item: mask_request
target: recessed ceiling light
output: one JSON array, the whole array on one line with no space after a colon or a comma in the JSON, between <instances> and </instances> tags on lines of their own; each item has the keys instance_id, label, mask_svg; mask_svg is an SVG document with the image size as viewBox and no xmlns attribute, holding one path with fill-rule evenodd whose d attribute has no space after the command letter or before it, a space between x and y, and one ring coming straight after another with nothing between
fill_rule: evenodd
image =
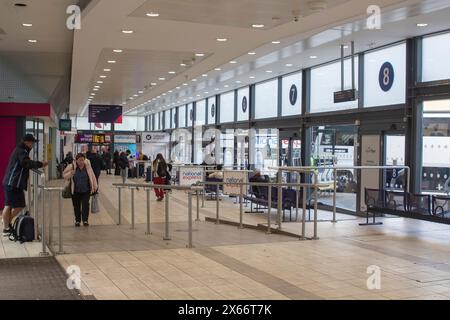
<instances>
[{"instance_id":1,"label":"recessed ceiling light","mask_svg":"<svg viewBox=\"0 0 450 320\"><path fill-rule=\"evenodd\" d=\"M201 97L201 95L199 94L195 95L198 97Z\"/></svg>"},{"instance_id":2,"label":"recessed ceiling light","mask_svg":"<svg viewBox=\"0 0 450 320\"><path fill-rule=\"evenodd\" d=\"M272 71L270 70L266 70L266 73L272 73Z\"/></svg>"},{"instance_id":3,"label":"recessed ceiling light","mask_svg":"<svg viewBox=\"0 0 450 320\"><path fill-rule=\"evenodd\" d=\"M103 79L108 77L104 75L100 75L100 78L104 78Z\"/></svg>"},{"instance_id":4,"label":"recessed ceiling light","mask_svg":"<svg viewBox=\"0 0 450 320\"><path fill-rule=\"evenodd\" d=\"M103 81L97 81L98 84L103 84Z\"/></svg>"},{"instance_id":5,"label":"recessed ceiling light","mask_svg":"<svg viewBox=\"0 0 450 320\"><path fill-rule=\"evenodd\" d=\"M426 27L429 25L426 23L417 23L417 27Z\"/></svg>"},{"instance_id":6,"label":"recessed ceiling light","mask_svg":"<svg viewBox=\"0 0 450 320\"><path fill-rule=\"evenodd\" d=\"M95 93L91 93L91 96L95 96L96 94Z\"/></svg>"},{"instance_id":7,"label":"recessed ceiling light","mask_svg":"<svg viewBox=\"0 0 450 320\"><path fill-rule=\"evenodd\" d=\"M37 40L33 39L29 39L31 40L28 40L28 42L33 43L37 43Z\"/></svg>"},{"instance_id":8,"label":"recessed ceiling light","mask_svg":"<svg viewBox=\"0 0 450 320\"><path fill-rule=\"evenodd\" d=\"M122 30L122 33L127 34L131 34L135 32L132 30Z\"/></svg>"},{"instance_id":9,"label":"recessed ceiling light","mask_svg":"<svg viewBox=\"0 0 450 320\"><path fill-rule=\"evenodd\" d=\"M241 81L237 80L236 83L238 84L243 83Z\"/></svg>"},{"instance_id":10,"label":"recessed ceiling light","mask_svg":"<svg viewBox=\"0 0 450 320\"><path fill-rule=\"evenodd\" d=\"M184 67L188 66L184 63L181 63L180 66Z\"/></svg>"},{"instance_id":11,"label":"recessed ceiling light","mask_svg":"<svg viewBox=\"0 0 450 320\"><path fill-rule=\"evenodd\" d=\"M140 96L137 94L132 95L135 97L136 97Z\"/></svg>"},{"instance_id":12,"label":"recessed ceiling light","mask_svg":"<svg viewBox=\"0 0 450 320\"><path fill-rule=\"evenodd\" d=\"M110 69L105 69L102 71L106 72L110 72L112 70Z\"/></svg>"},{"instance_id":13,"label":"recessed ceiling light","mask_svg":"<svg viewBox=\"0 0 450 320\"><path fill-rule=\"evenodd\" d=\"M266 26L263 24L252 24L252 27L255 28L263 28Z\"/></svg>"},{"instance_id":14,"label":"recessed ceiling light","mask_svg":"<svg viewBox=\"0 0 450 320\"><path fill-rule=\"evenodd\" d=\"M169 89L168 93L172 93L174 91L170 90Z\"/></svg>"},{"instance_id":15,"label":"recessed ceiling light","mask_svg":"<svg viewBox=\"0 0 450 320\"><path fill-rule=\"evenodd\" d=\"M174 71L170 71L167 73L172 74L176 74L176 72Z\"/></svg>"},{"instance_id":16,"label":"recessed ceiling light","mask_svg":"<svg viewBox=\"0 0 450 320\"><path fill-rule=\"evenodd\" d=\"M236 61L232 60L234 61L230 61L230 64L236 64L238 62Z\"/></svg>"},{"instance_id":17,"label":"recessed ceiling light","mask_svg":"<svg viewBox=\"0 0 450 320\"><path fill-rule=\"evenodd\" d=\"M23 23L22 26L27 27L31 27L34 25L30 23Z\"/></svg>"},{"instance_id":18,"label":"recessed ceiling light","mask_svg":"<svg viewBox=\"0 0 450 320\"><path fill-rule=\"evenodd\" d=\"M312 55L311 54L310 59L315 59L318 57L316 55Z\"/></svg>"},{"instance_id":19,"label":"recessed ceiling light","mask_svg":"<svg viewBox=\"0 0 450 320\"><path fill-rule=\"evenodd\" d=\"M138 91L139 94L143 94L145 92L141 90L142 91Z\"/></svg>"},{"instance_id":20,"label":"recessed ceiling light","mask_svg":"<svg viewBox=\"0 0 450 320\"><path fill-rule=\"evenodd\" d=\"M255 76L251 76L248 78L252 79L255 79Z\"/></svg>"},{"instance_id":21,"label":"recessed ceiling light","mask_svg":"<svg viewBox=\"0 0 450 320\"><path fill-rule=\"evenodd\" d=\"M109 60L108 63L110 64L114 64L117 62L114 60Z\"/></svg>"},{"instance_id":22,"label":"recessed ceiling light","mask_svg":"<svg viewBox=\"0 0 450 320\"><path fill-rule=\"evenodd\" d=\"M255 52L248 52L249 55L255 55L257 53Z\"/></svg>"},{"instance_id":23,"label":"recessed ceiling light","mask_svg":"<svg viewBox=\"0 0 450 320\"><path fill-rule=\"evenodd\" d=\"M221 71L223 69L219 68L215 68L214 70L217 71Z\"/></svg>"},{"instance_id":24,"label":"recessed ceiling light","mask_svg":"<svg viewBox=\"0 0 450 320\"><path fill-rule=\"evenodd\" d=\"M202 77L208 77L208 75L206 74L202 74Z\"/></svg>"},{"instance_id":25,"label":"recessed ceiling light","mask_svg":"<svg viewBox=\"0 0 450 320\"><path fill-rule=\"evenodd\" d=\"M217 38L216 40L219 42L225 42L229 39L225 38Z\"/></svg>"},{"instance_id":26,"label":"recessed ceiling light","mask_svg":"<svg viewBox=\"0 0 450 320\"><path fill-rule=\"evenodd\" d=\"M348 49L350 47L348 45L344 45L343 47L344 49Z\"/></svg>"},{"instance_id":27,"label":"recessed ceiling light","mask_svg":"<svg viewBox=\"0 0 450 320\"><path fill-rule=\"evenodd\" d=\"M99 91L99 89L98 88L94 88L93 91Z\"/></svg>"},{"instance_id":28,"label":"recessed ceiling light","mask_svg":"<svg viewBox=\"0 0 450 320\"><path fill-rule=\"evenodd\" d=\"M117 53L121 53L124 51L121 49L114 49L113 52Z\"/></svg>"},{"instance_id":29,"label":"recessed ceiling light","mask_svg":"<svg viewBox=\"0 0 450 320\"><path fill-rule=\"evenodd\" d=\"M183 86L188 86L188 84L187 83L183 83Z\"/></svg>"},{"instance_id":30,"label":"recessed ceiling light","mask_svg":"<svg viewBox=\"0 0 450 320\"><path fill-rule=\"evenodd\" d=\"M156 86L158 84L153 82L149 85L154 86Z\"/></svg>"},{"instance_id":31,"label":"recessed ceiling light","mask_svg":"<svg viewBox=\"0 0 450 320\"><path fill-rule=\"evenodd\" d=\"M289 63L284 66L288 67L293 67L293 64Z\"/></svg>"},{"instance_id":32,"label":"recessed ceiling light","mask_svg":"<svg viewBox=\"0 0 450 320\"><path fill-rule=\"evenodd\" d=\"M134 100L134 97L131 97L128 99L133 100Z\"/></svg>"},{"instance_id":33,"label":"recessed ceiling light","mask_svg":"<svg viewBox=\"0 0 450 320\"><path fill-rule=\"evenodd\" d=\"M198 57L203 57L206 55L203 53L196 53L195 55Z\"/></svg>"},{"instance_id":34,"label":"recessed ceiling light","mask_svg":"<svg viewBox=\"0 0 450 320\"><path fill-rule=\"evenodd\" d=\"M219 88L215 88L216 92L217 91L221 90Z\"/></svg>"},{"instance_id":35,"label":"recessed ceiling light","mask_svg":"<svg viewBox=\"0 0 450 320\"><path fill-rule=\"evenodd\" d=\"M192 79L193 82L196 82L198 80L196 79Z\"/></svg>"},{"instance_id":36,"label":"recessed ceiling light","mask_svg":"<svg viewBox=\"0 0 450 320\"><path fill-rule=\"evenodd\" d=\"M95 86L93 87L95 88L99 88L101 87L97 85Z\"/></svg>"},{"instance_id":37,"label":"recessed ceiling light","mask_svg":"<svg viewBox=\"0 0 450 320\"><path fill-rule=\"evenodd\" d=\"M204 94L209 94L209 92L204 92Z\"/></svg>"},{"instance_id":38,"label":"recessed ceiling light","mask_svg":"<svg viewBox=\"0 0 450 320\"><path fill-rule=\"evenodd\" d=\"M181 87L176 87L177 90L181 89Z\"/></svg>"},{"instance_id":39,"label":"recessed ceiling light","mask_svg":"<svg viewBox=\"0 0 450 320\"><path fill-rule=\"evenodd\" d=\"M282 42L280 41L272 41L272 44L279 44Z\"/></svg>"},{"instance_id":40,"label":"recessed ceiling light","mask_svg":"<svg viewBox=\"0 0 450 320\"><path fill-rule=\"evenodd\" d=\"M228 85L224 85L225 88L228 88L230 86Z\"/></svg>"},{"instance_id":41,"label":"recessed ceiling light","mask_svg":"<svg viewBox=\"0 0 450 320\"><path fill-rule=\"evenodd\" d=\"M163 77L158 78L159 81L164 81L166 79Z\"/></svg>"},{"instance_id":42,"label":"recessed ceiling light","mask_svg":"<svg viewBox=\"0 0 450 320\"><path fill-rule=\"evenodd\" d=\"M152 17L159 17L159 13L154 12L150 12L145 14L147 15L145 16Z\"/></svg>"},{"instance_id":43,"label":"recessed ceiling light","mask_svg":"<svg viewBox=\"0 0 450 320\"><path fill-rule=\"evenodd\" d=\"M166 93L163 93L162 96L166 96Z\"/></svg>"}]
</instances>

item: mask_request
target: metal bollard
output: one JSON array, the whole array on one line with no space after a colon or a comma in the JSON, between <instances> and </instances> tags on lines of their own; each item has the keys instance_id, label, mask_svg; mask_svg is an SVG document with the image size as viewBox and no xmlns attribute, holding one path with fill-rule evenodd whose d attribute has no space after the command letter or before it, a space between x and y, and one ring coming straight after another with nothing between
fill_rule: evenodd
<instances>
[{"instance_id":1,"label":"metal bollard","mask_svg":"<svg viewBox=\"0 0 450 320\"><path fill-rule=\"evenodd\" d=\"M192 237L193 230L192 225L192 193L193 192L189 191L188 196L188 248L193 248ZM198 190L197 193L198 195ZM197 198L198 200L198 197Z\"/></svg>"},{"instance_id":2,"label":"metal bollard","mask_svg":"<svg viewBox=\"0 0 450 320\"><path fill-rule=\"evenodd\" d=\"M147 196L147 230L146 235L151 235L150 224L150 208L151 204L150 201L150 189L148 189L146 190Z\"/></svg>"},{"instance_id":3,"label":"metal bollard","mask_svg":"<svg viewBox=\"0 0 450 320\"><path fill-rule=\"evenodd\" d=\"M134 230L135 228L135 200L135 189L133 188L131 188L131 229Z\"/></svg>"},{"instance_id":4,"label":"metal bollard","mask_svg":"<svg viewBox=\"0 0 450 320\"><path fill-rule=\"evenodd\" d=\"M163 240L171 240L169 233L169 193L166 193L165 204L165 234L163 238Z\"/></svg>"},{"instance_id":5,"label":"metal bollard","mask_svg":"<svg viewBox=\"0 0 450 320\"><path fill-rule=\"evenodd\" d=\"M53 248L53 211L50 206L54 203L53 200L54 197L52 192L50 191L48 191L49 203L49 218L48 237L48 243L50 248Z\"/></svg>"},{"instance_id":6,"label":"metal bollard","mask_svg":"<svg viewBox=\"0 0 450 320\"><path fill-rule=\"evenodd\" d=\"M199 201L199 197L200 195L199 190L196 190L196 208L197 212L195 213L197 213L196 220L197 222L200 221L200 212Z\"/></svg>"},{"instance_id":7,"label":"metal bollard","mask_svg":"<svg viewBox=\"0 0 450 320\"><path fill-rule=\"evenodd\" d=\"M277 206L277 219L278 229L281 230L282 228L282 185L281 187L282 179L282 175L281 170L278 174L278 179L279 187L278 185Z\"/></svg>"},{"instance_id":8,"label":"metal bollard","mask_svg":"<svg viewBox=\"0 0 450 320\"><path fill-rule=\"evenodd\" d=\"M202 198L202 208L206 207L205 206L205 185L203 185Z\"/></svg>"},{"instance_id":9,"label":"metal bollard","mask_svg":"<svg viewBox=\"0 0 450 320\"><path fill-rule=\"evenodd\" d=\"M306 239L305 235L306 231L306 224L305 226L306 220L306 207L307 195L307 191L306 186L303 187L303 191L302 216L302 229L301 240L305 240Z\"/></svg>"},{"instance_id":10,"label":"metal bollard","mask_svg":"<svg viewBox=\"0 0 450 320\"><path fill-rule=\"evenodd\" d=\"M271 234L271 216L272 202L271 198L272 192L272 187L270 186L268 186L268 225L267 234Z\"/></svg>"},{"instance_id":11,"label":"metal bollard","mask_svg":"<svg viewBox=\"0 0 450 320\"><path fill-rule=\"evenodd\" d=\"M240 223L239 228L241 229L245 228L243 226L243 185L240 185L240 194L239 198L240 212Z\"/></svg>"},{"instance_id":12,"label":"metal bollard","mask_svg":"<svg viewBox=\"0 0 450 320\"><path fill-rule=\"evenodd\" d=\"M315 176L314 195L314 235L313 239L316 240L318 240L319 239L317 235L317 228L318 210L318 198L317 200L318 194L317 182L318 184L317 172Z\"/></svg>"},{"instance_id":13,"label":"metal bollard","mask_svg":"<svg viewBox=\"0 0 450 320\"><path fill-rule=\"evenodd\" d=\"M58 205L59 219L58 217L59 223L59 249L57 253L58 254L64 254L63 245L63 232L62 227L63 229L62 212L62 197L61 193L58 193L59 197L58 198Z\"/></svg>"},{"instance_id":14,"label":"metal bollard","mask_svg":"<svg viewBox=\"0 0 450 320\"><path fill-rule=\"evenodd\" d=\"M43 188L42 197L42 228L41 235L42 247L42 251L40 254L40 256L49 256L49 254L47 251L46 245L46 241L45 222L46 224L45 217L45 193Z\"/></svg>"},{"instance_id":15,"label":"metal bollard","mask_svg":"<svg viewBox=\"0 0 450 320\"><path fill-rule=\"evenodd\" d=\"M216 224L220 224L219 217L219 209L220 205L219 201L220 203L219 194L219 186L217 183L216 190Z\"/></svg>"},{"instance_id":16,"label":"metal bollard","mask_svg":"<svg viewBox=\"0 0 450 320\"><path fill-rule=\"evenodd\" d=\"M122 188L120 187L118 187L118 225L121 225L122 207Z\"/></svg>"},{"instance_id":17,"label":"metal bollard","mask_svg":"<svg viewBox=\"0 0 450 320\"><path fill-rule=\"evenodd\" d=\"M299 204L299 186L296 186L296 223L298 218Z\"/></svg>"},{"instance_id":18,"label":"metal bollard","mask_svg":"<svg viewBox=\"0 0 450 320\"><path fill-rule=\"evenodd\" d=\"M35 221L35 240L40 240L38 239L39 227L39 221L38 202L38 177L35 173L33 180L34 181L33 184L33 214Z\"/></svg>"},{"instance_id":19,"label":"metal bollard","mask_svg":"<svg viewBox=\"0 0 450 320\"><path fill-rule=\"evenodd\" d=\"M336 223L337 222L336 217L336 200L337 182L337 171L335 168L333 172L334 176L334 180L333 193L333 218L332 223Z\"/></svg>"}]
</instances>

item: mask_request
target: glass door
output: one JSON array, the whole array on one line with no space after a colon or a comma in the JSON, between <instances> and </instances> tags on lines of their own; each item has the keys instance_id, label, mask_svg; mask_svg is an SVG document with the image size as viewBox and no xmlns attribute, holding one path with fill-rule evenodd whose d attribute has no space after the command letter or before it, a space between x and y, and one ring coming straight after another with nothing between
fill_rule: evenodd
<instances>
[{"instance_id":1,"label":"glass door","mask_svg":"<svg viewBox=\"0 0 450 320\"><path fill-rule=\"evenodd\" d=\"M384 165L393 166L405 166L405 135L384 135ZM384 183L385 189L390 190L404 190L406 181L406 169L390 169L388 170L384 170Z\"/></svg>"}]
</instances>

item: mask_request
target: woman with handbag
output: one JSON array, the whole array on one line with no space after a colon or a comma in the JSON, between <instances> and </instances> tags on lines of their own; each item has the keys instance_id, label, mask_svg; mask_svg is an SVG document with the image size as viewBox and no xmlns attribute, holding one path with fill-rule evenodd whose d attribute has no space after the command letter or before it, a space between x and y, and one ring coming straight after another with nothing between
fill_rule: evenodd
<instances>
[{"instance_id":1,"label":"woman with handbag","mask_svg":"<svg viewBox=\"0 0 450 320\"><path fill-rule=\"evenodd\" d=\"M152 166L152 170L154 174L153 183L156 185L164 185L166 184L167 170L167 165L165 160L162 154L158 154L154 161ZM155 188L155 192L157 199L157 201L162 201L164 198L164 190Z\"/></svg>"},{"instance_id":2,"label":"woman with handbag","mask_svg":"<svg viewBox=\"0 0 450 320\"><path fill-rule=\"evenodd\" d=\"M65 188L69 188L75 213L75 226L80 227L82 220L85 227L89 226L88 219L89 219L90 201L90 196L96 193L98 188L97 181L89 160L87 160L84 154L78 154L75 161L70 165L68 165L63 174L64 178L69 181L69 185Z\"/></svg>"}]
</instances>

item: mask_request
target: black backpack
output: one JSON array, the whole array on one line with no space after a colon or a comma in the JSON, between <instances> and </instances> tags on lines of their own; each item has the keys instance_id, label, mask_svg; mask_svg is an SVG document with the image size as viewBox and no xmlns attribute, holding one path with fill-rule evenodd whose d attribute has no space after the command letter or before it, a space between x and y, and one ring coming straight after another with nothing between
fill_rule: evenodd
<instances>
[{"instance_id":1,"label":"black backpack","mask_svg":"<svg viewBox=\"0 0 450 320\"><path fill-rule=\"evenodd\" d=\"M28 212L18 216L14 222L13 227L12 225L11 233L9 237L10 240L15 242L20 241L20 243L28 242L32 242L35 238L34 218L30 216Z\"/></svg>"}]
</instances>

